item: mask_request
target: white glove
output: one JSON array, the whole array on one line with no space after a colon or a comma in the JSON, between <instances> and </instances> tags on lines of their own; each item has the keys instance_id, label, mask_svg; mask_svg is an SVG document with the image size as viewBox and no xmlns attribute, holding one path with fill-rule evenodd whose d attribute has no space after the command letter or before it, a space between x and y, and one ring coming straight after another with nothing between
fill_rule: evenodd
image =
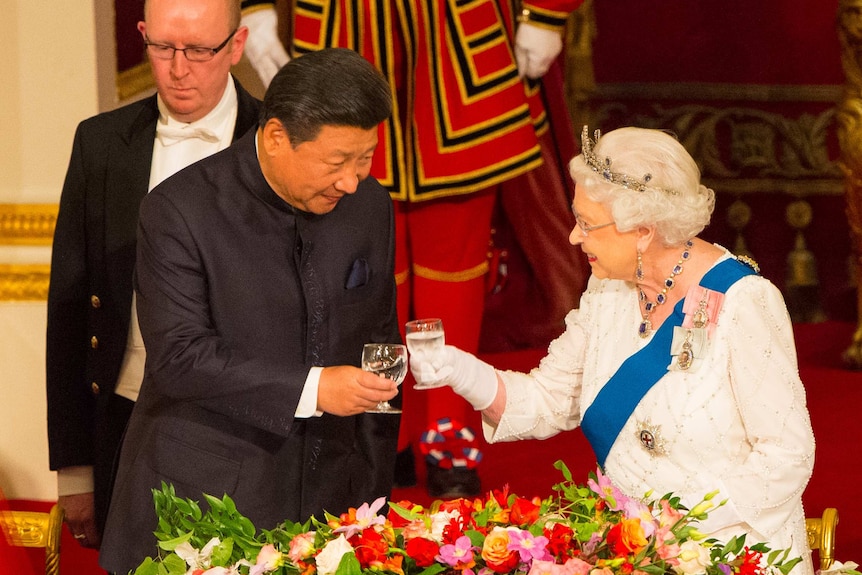
<instances>
[{"instance_id":1,"label":"white glove","mask_svg":"<svg viewBox=\"0 0 862 575\"><path fill-rule=\"evenodd\" d=\"M250 62L262 81L265 87L268 87L273 77L290 59L278 36L278 17L274 8L262 8L250 12L242 16L241 24L249 28L249 33L245 46L245 52Z\"/></svg>"},{"instance_id":2,"label":"white glove","mask_svg":"<svg viewBox=\"0 0 862 575\"><path fill-rule=\"evenodd\" d=\"M491 405L497 393L498 384L496 370L490 365L470 354L450 345L434 350L420 349L410 355L409 361L411 371L417 383L430 386L449 385L455 392L471 403L476 410L482 410Z\"/></svg>"},{"instance_id":3,"label":"white glove","mask_svg":"<svg viewBox=\"0 0 862 575\"><path fill-rule=\"evenodd\" d=\"M516 32L514 49L516 61L520 76L535 79L539 78L547 72L553 62L561 52L563 45L561 36L558 32L524 22L519 25Z\"/></svg>"}]
</instances>

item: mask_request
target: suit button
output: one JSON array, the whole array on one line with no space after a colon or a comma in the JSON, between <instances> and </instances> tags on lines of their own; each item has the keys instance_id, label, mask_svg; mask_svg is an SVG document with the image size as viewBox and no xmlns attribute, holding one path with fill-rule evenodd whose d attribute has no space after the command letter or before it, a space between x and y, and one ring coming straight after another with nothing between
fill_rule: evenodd
<instances>
[{"instance_id":1,"label":"suit button","mask_svg":"<svg viewBox=\"0 0 862 575\"><path fill-rule=\"evenodd\" d=\"M91 305L92 307L97 309L101 307L101 303L100 298L96 295L91 295L90 302L91 300Z\"/></svg>"},{"instance_id":2,"label":"suit button","mask_svg":"<svg viewBox=\"0 0 862 575\"><path fill-rule=\"evenodd\" d=\"M95 381L91 383L91 390L94 395L98 395L100 393L100 389L98 384Z\"/></svg>"},{"instance_id":3,"label":"suit button","mask_svg":"<svg viewBox=\"0 0 862 575\"><path fill-rule=\"evenodd\" d=\"M92 336L90 341L92 350L93 349L98 349L99 343L98 339L96 336Z\"/></svg>"}]
</instances>

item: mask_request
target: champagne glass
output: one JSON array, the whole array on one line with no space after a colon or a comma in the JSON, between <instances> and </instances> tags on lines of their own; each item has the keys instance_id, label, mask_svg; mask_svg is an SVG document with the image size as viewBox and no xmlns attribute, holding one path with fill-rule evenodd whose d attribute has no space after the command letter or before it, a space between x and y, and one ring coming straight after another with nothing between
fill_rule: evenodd
<instances>
[{"instance_id":1,"label":"champagne glass","mask_svg":"<svg viewBox=\"0 0 862 575\"><path fill-rule=\"evenodd\" d=\"M400 385L406 376L407 372L408 359L406 346L401 344L379 343L364 344L361 363L362 369L382 376L392 380ZM401 409L391 406L388 401L380 401L376 407L365 411L369 413L401 413Z\"/></svg>"},{"instance_id":2,"label":"champagne glass","mask_svg":"<svg viewBox=\"0 0 862 575\"><path fill-rule=\"evenodd\" d=\"M437 318L427 318L410 321L405 324L406 342L408 348L411 354L421 350L429 352L436 351L443 348L445 341L445 337L442 320ZM443 384L422 384L417 382L414 386L414 389L430 389L443 386Z\"/></svg>"}]
</instances>

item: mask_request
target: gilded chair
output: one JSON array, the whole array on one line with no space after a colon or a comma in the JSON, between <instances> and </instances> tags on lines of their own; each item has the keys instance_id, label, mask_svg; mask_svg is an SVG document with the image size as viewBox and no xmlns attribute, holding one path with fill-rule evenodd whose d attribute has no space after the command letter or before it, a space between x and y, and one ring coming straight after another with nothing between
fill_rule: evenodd
<instances>
[{"instance_id":1,"label":"gilded chair","mask_svg":"<svg viewBox=\"0 0 862 575\"><path fill-rule=\"evenodd\" d=\"M41 512L19 511L0 511L0 527L10 545L25 547L45 548L45 575L59 575L60 559L60 543L64 514L63 509L58 505L54 505L49 513Z\"/></svg>"},{"instance_id":2,"label":"gilded chair","mask_svg":"<svg viewBox=\"0 0 862 575\"><path fill-rule=\"evenodd\" d=\"M806 518L806 528L809 546L812 550L817 550L819 555L820 563L820 570L826 570L831 566L835 559L835 532L838 521L838 513L836 508L826 508L820 518Z\"/></svg>"}]
</instances>

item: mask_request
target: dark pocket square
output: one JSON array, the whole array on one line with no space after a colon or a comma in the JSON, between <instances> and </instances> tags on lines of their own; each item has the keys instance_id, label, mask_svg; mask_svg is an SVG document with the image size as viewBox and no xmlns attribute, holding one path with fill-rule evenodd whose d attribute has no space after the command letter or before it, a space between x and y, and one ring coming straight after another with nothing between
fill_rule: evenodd
<instances>
[{"instance_id":1,"label":"dark pocket square","mask_svg":"<svg viewBox=\"0 0 862 575\"><path fill-rule=\"evenodd\" d=\"M346 283L346 289L351 289L365 285L368 281L369 277L369 267L367 261L364 259L358 259L353 262L349 276Z\"/></svg>"}]
</instances>

